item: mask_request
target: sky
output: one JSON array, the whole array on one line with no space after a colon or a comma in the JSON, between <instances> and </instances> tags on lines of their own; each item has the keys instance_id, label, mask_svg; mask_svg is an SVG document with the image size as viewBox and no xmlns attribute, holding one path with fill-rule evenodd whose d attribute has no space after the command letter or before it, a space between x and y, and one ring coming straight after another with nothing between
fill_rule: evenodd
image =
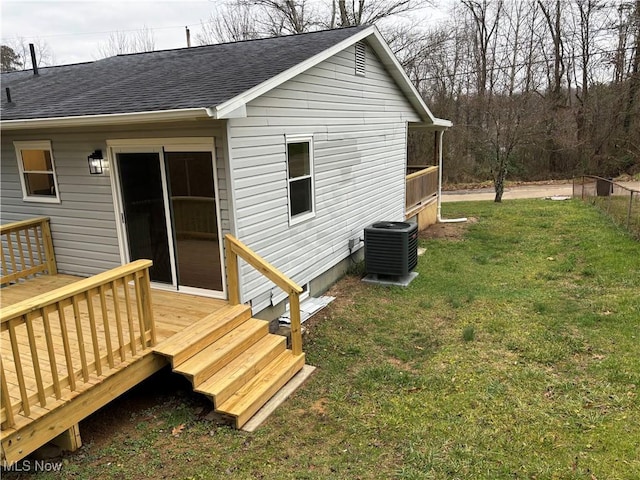
<instances>
[{"instance_id":1,"label":"sky","mask_svg":"<svg viewBox=\"0 0 640 480\"><path fill-rule=\"evenodd\" d=\"M146 27L152 30L156 50L186 47L185 26L189 26L193 45L203 23L223 0L162 0L158 1L118 0L39 0L0 0L1 34L3 44L15 45L18 38L24 39L23 43L46 43L53 56L53 64L59 65L91 61L103 57L100 53L100 45L105 45L113 32L125 32L131 35ZM30 67L30 60L25 65Z\"/></svg>"},{"instance_id":2,"label":"sky","mask_svg":"<svg viewBox=\"0 0 640 480\"><path fill-rule=\"evenodd\" d=\"M99 58L99 43L106 43L111 31L133 32L146 26L153 30L156 50L186 47L185 26L190 26L193 40L203 21L207 20L215 7L215 0L133 1L114 0L92 1L79 0L69 1L45 0L41 1L21 0L1 0L0 7L2 43L10 42L17 37L23 37L27 43L35 43L39 40L48 44L54 56L54 64L68 64L94 60Z\"/></svg>"}]
</instances>

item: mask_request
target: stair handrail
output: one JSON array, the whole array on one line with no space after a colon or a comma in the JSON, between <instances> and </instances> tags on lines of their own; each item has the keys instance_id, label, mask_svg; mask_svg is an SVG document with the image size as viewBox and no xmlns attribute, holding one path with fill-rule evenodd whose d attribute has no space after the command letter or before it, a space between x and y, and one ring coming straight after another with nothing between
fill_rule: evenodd
<instances>
[{"instance_id":1,"label":"stair handrail","mask_svg":"<svg viewBox=\"0 0 640 480\"><path fill-rule=\"evenodd\" d=\"M300 301L299 296L304 290L283 273L264 259L242 242L230 234L225 234L225 255L229 297L229 304L234 305L240 304L239 276L237 259L239 255L246 262L288 294L290 306L291 334L291 342L292 352L295 356L302 354L302 343L300 309Z\"/></svg>"}]
</instances>

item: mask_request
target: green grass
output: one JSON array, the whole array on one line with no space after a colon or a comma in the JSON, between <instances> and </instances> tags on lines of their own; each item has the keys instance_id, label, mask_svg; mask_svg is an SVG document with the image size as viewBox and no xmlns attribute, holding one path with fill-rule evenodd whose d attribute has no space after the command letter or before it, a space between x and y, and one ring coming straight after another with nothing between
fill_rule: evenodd
<instances>
[{"instance_id":1,"label":"green grass","mask_svg":"<svg viewBox=\"0 0 640 480\"><path fill-rule=\"evenodd\" d=\"M461 241L422 240L426 252L419 260L417 279L407 288L384 288L361 283L356 275L345 278L331 291L339 298L312 321L305 345L308 361L319 369L258 431L250 435L204 419L208 404L183 388L137 389L144 399L142 407L131 395L80 425L86 445L80 452L66 457L62 476L42 474L28 478L167 478L190 479L226 478L311 479L333 478L464 479L640 479L640 245L593 208L578 202L525 201L444 204L444 216L477 216ZM100 441L92 439L91 428L104 428L108 433ZM171 431L180 424L185 428L176 438Z\"/></svg>"},{"instance_id":2,"label":"green grass","mask_svg":"<svg viewBox=\"0 0 640 480\"><path fill-rule=\"evenodd\" d=\"M617 224L622 226L628 230L636 239L640 240L640 195L636 191L631 198L631 192L627 191L626 195L599 197L591 197L589 201L612 219Z\"/></svg>"}]
</instances>

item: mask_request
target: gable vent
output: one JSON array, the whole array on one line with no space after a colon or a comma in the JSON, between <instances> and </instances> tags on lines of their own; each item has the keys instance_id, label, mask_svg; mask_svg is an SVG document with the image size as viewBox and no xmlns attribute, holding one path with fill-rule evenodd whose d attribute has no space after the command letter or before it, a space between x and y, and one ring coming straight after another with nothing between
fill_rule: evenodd
<instances>
[{"instance_id":1,"label":"gable vent","mask_svg":"<svg viewBox=\"0 0 640 480\"><path fill-rule=\"evenodd\" d=\"M365 56L366 48L364 42L357 42L355 45L355 74L358 75L364 76L366 72L366 54Z\"/></svg>"}]
</instances>

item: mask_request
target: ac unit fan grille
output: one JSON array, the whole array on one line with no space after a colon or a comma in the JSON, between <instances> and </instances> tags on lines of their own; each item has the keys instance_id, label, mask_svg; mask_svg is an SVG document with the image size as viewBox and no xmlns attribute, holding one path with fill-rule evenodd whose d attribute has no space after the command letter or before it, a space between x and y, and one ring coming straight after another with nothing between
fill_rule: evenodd
<instances>
[{"instance_id":1,"label":"ac unit fan grille","mask_svg":"<svg viewBox=\"0 0 640 480\"><path fill-rule=\"evenodd\" d=\"M365 266L367 273L371 274L391 276L404 276L417 266L417 225L404 222L378 222L365 229Z\"/></svg>"}]
</instances>

